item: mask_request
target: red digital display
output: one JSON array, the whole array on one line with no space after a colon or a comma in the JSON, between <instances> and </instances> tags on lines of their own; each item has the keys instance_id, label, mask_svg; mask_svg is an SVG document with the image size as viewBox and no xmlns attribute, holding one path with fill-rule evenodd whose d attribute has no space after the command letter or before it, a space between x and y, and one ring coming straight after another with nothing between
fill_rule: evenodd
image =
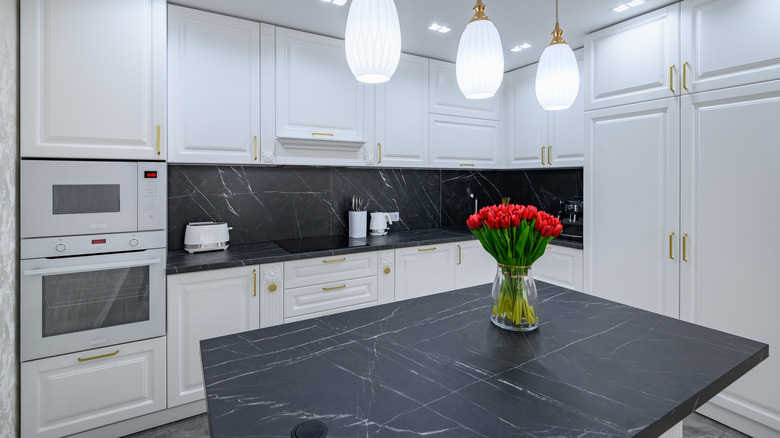
<instances>
[{"instance_id":1,"label":"red digital display","mask_svg":"<svg viewBox=\"0 0 780 438\"><path fill-rule=\"evenodd\" d=\"M157 178L158 174L158 172L156 171L144 171L144 178Z\"/></svg>"},{"instance_id":2,"label":"red digital display","mask_svg":"<svg viewBox=\"0 0 780 438\"><path fill-rule=\"evenodd\" d=\"M108 241L105 239L93 239L92 242L92 244L104 244Z\"/></svg>"}]
</instances>

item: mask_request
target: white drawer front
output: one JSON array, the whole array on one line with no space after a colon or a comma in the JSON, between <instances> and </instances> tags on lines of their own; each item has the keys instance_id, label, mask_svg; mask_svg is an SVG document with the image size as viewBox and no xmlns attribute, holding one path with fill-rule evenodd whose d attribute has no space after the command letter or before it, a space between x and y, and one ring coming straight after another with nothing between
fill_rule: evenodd
<instances>
[{"instance_id":1,"label":"white drawer front","mask_svg":"<svg viewBox=\"0 0 780 438\"><path fill-rule=\"evenodd\" d=\"M344 255L285 262L284 267L284 281L285 289L295 288L323 283L345 280L377 275L377 256L376 252L363 253Z\"/></svg>"},{"instance_id":2,"label":"white drawer front","mask_svg":"<svg viewBox=\"0 0 780 438\"><path fill-rule=\"evenodd\" d=\"M22 363L22 436L60 437L157 411L166 408L165 366L166 350L165 337L153 339Z\"/></svg>"},{"instance_id":3,"label":"white drawer front","mask_svg":"<svg viewBox=\"0 0 780 438\"><path fill-rule=\"evenodd\" d=\"M364 303L377 302L377 279L375 274L374 276L338 282L332 282L292 289L286 289L284 293L284 317L289 318L317 312L321 312Z\"/></svg>"}]
</instances>

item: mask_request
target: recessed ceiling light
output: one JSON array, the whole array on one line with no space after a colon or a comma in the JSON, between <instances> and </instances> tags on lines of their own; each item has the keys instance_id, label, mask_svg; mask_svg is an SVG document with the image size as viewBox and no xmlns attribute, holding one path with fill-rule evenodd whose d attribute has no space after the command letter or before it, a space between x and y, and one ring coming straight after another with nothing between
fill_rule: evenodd
<instances>
[{"instance_id":1,"label":"recessed ceiling light","mask_svg":"<svg viewBox=\"0 0 780 438\"><path fill-rule=\"evenodd\" d=\"M436 31L442 33L446 33L450 31L451 29L445 26L441 26L435 23L434 23L428 27L429 30Z\"/></svg>"},{"instance_id":2,"label":"recessed ceiling light","mask_svg":"<svg viewBox=\"0 0 780 438\"><path fill-rule=\"evenodd\" d=\"M531 47L531 45L527 43L523 43L523 44L513 47L513 48L509 50L513 52L518 52Z\"/></svg>"},{"instance_id":3,"label":"recessed ceiling light","mask_svg":"<svg viewBox=\"0 0 780 438\"><path fill-rule=\"evenodd\" d=\"M345 4L346 4L347 0L321 0L328 3L331 3L335 5L342 6Z\"/></svg>"},{"instance_id":4,"label":"recessed ceiling light","mask_svg":"<svg viewBox=\"0 0 780 438\"><path fill-rule=\"evenodd\" d=\"M622 12L628 10L629 8L638 6L645 3L645 0L632 0L628 2L618 6L614 8L612 8L612 11L617 12Z\"/></svg>"},{"instance_id":5,"label":"recessed ceiling light","mask_svg":"<svg viewBox=\"0 0 780 438\"><path fill-rule=\"evenodd\" d=\"M623 4L611 9L612 11L617 12L622 12L627 10L631 8L625 4Z\"/></svg>"},{"instance_id":6,"label":"recessed ceiling light","mask_svg":"<svg viewBox=\"0 0 780 438\"><path fill-rule=\"evenodd\" d=\"M642 4L645 3L645 0L633 0L628 2L625 4L631 7L634 7Z\"/></svg>"}]
</instances>

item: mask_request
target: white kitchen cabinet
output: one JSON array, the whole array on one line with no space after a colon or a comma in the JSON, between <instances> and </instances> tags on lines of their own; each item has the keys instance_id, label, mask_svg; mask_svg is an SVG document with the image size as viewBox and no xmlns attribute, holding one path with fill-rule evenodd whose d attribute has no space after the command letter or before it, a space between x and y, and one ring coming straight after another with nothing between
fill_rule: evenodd
<instances>
[{"instance_id":1,"label":"white kitchen cabinet","mask_svg":"<svg viewBox=\"0 0 780 438\"><path fill-rule=\"evenodd\" d=\"M21 363L21 436L26 437L62 437L131 418L161 410L166 408L165 378L166 360L166 337L152 339Z\"/></svg>"},{"instance_id":2,"label":"white kitchen cabinet","mask_svg":"<svg viewBox=\"0 0 780 438\"><path fill-rule=\"evenodd\" d=\"M679 65L679 5L675 4L595 32L585 36L585 80L583 86L585 110L590 110L675 96L679 94L679 85L675 79Z\"/></svg>"},{"instance_id":3,"label":"white kitchen cabinet","mask_svg":"<svg viewBox=\"0 0 780 438\"><path fill-rule=\"evenodd\" d=\"M500 88L492 98L482 99L468 99L464 97L457 83L456 72L456 67L454 63L435 60L429 60L429 113L494 120L500 120L500 100L501 90Z\"/></svg>"},{"instance_id":4,"label":"white kitchen cabinet","mask_svg":"<svg viewBox=\"0 0 780 438\"><path fill-rule=\"evenodd\" d=\"M283 28L277 27L275 39L276 109L276 143L275 156L277 164L356 165L374 164L370 150L367 156L364 147L366 136L365 126L366 120L373 120L373 93L366 93L365 85L355 80L344 57L344 41Z\"/></svg>"},{"instance_id":5,"label":"white kitchen cabinet","mask_svg":"<svg viewBox=\"0 0 780 438\"><path fill-rule=\"evenodd\" d=\"M500 167L499 159L500 141L500 125L498 121L436 114L429 114L429 162L432 167L439 168L447 168L470 169L485 168L494 169Z\"/></svg>"},{"instance_id":6,"label":"white kitchen cabinet","mask_svg":"<svg viewBox=\"0 0 780 438\"><path fill-rule=\"evenodd\" d=\"M545 111L538 102L535 90L535 83L538 64L534 64L505 74L504 120L511 122L506 124L506 137L508 146L503 154L504 168L535 168L582 167L584 158L584 93L582 89L584 79L580 79L581 88L570 109L555 111ZM583 78L583 50L576 50L576 55L581 78Z\"/></svg>"},{"instance_id":7,"label":"white kitchen cabinet","mask_svg":"<svg viewBox=\"0 0 780 438\"><path fill-rule=\"evenodd\" d=\"M169 163L246 164L258 162L260 126L260 24L254 22L172 5L168 5L168 67Z\"/></svg>"},{"instance_id":8,"label":"white kitchen cabinet","mask_svg":"<svg viewBox=\"0 0 780 438\"><path fill-rule=\"evenodd\" d=\"M378 270L377 274L378 288L378 304L385 304L395 301L395 250L385 250L378 253Z\"/></svg>"},{"instance_id":9,"label":"white kitchen cabinet","mask_svg":"<svg viewBox=\"0 0 780 438\"><path fill-rule=\"evenodd\" d=\"M679 98L675 97L637 104L586 112L586 142L584 192L588 212L584 219L584 238L585 292L604 298L678 318L679 283L679 190L680 155Z\"/></svg>"},{"instance_id":10,"label":"white kitchen cabinet","mask_svg":"<svg viewBox=\"0 0 780 438\"><path fill-rule=\"evenodd\" d=\"M455 277L454 289L469 287L493 282L495 278L497 267L496 261L482 246L479 240L471 240L456 243L455 247L457 252L456 256Z\"/></svg>"},{"instance_id":11,"label":"white kitchen cabinet","mask_svg":"<svg viewBox=\"0 0 780 438\"><path fill-rule=\"evenodd\" d=\"M91 0L32 0L20 2L20 57L21 129L21 157L105 159L164 160L166 155L166 4L164 0L113 1Z\"/></svg>"},{"instance_id":12,"label":"white kitchen cabinet","mask_svg":"<svg viewBox=\"0 0 780 438\"><path fill-rule=\"evenodd\" d=\"M428 163L428 126L427 122L428 108L428 59L401 53L399 64L390 81L375 86L375 156L377 165L383 167L426 167Z\"/></svg>"},{"instance_id":13,"label":"white kitchen cabinet","mask_svg":"<svg viewBox=\"0 0 780 438\"><path fill-rule=\"evenodd\" d=\"M681 3L680 33L681 43L681 68L685 69L680 87L685 94L780 79L780 10L780 2L773 0L687 0Z\"/></svg>"},{"instance_id":14,"label":"white kitchen cabinet","mask_svg":"<svg viewBox=\"0 0 780 438\"><path fill-rule=\"evenodd\" d=\"M284 284L283 271L284 267L283 263L273 263L260 265L260 287L258 293L260 297L260 328L282 324L284 320Z\"/></svg>"},{"instance_id":15,"label":"white kitchen cabinet","mask_svg":"<svg viewBox=\"0 0 780 438\"><path fill-rule=\"evenodd\" d=\"M395 297L396 301L424 296L455 289L455 271L456 255L455 244L451 243L395 249L395 264L396 268L395 285Z\"/></svg>"},{"instance_id":16,"label":"white kitchen cabinet","mask_svg":"<svg viewBox=\"0 0 780 438\"><path fill-rule=\"evenodd\" d=\"M578 291L583 291L583 250L555 245L547 245L545 252L533 265L533 274L535 279Z\"/></svg>"},{"instance_id":17,"label":"white kitchen cabinet","mask_svg":"<svg viewBox=\"0 0 780 438\"><path fill-rule=\"evenodd\" d=\"M769 344L771 349L780 346L780 332L777 325L780 296L777 292L777 267L780 238L765 222L780 217L780 204L776 195L780 180L777 164L780 160L778 115L780 111L780 80L684 96L681 105L682 133L681 231L684 248L678 250L680 265L680 316L684 320ZM718 395L700 410L704 414L754 437L780 437L780 361L776 355L770 357Z\"/></svg>"},{"instance_id":18,"label":"white kitchen cabinet","mask_svg":"<svg viewBox=\"0 0 780 438\"><path fill-rule=\"evenodd\" d=\"M250 266L189 273L168 276L167 282L168 350L168 408L199 400L204 399L204 387L199 344L201 340L259 328L259 314L260 308L257 287L257 272L260 266Z\"/></svg>"}]
</instances>

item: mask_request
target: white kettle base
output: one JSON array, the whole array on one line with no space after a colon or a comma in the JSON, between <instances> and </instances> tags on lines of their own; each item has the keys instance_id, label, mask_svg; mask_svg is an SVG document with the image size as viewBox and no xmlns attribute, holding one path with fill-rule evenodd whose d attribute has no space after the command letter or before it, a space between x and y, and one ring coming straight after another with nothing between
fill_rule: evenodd
<instances>
[{"instance_id":1,"label":"white kettle base","mask_svg":"<svg viewBox=\"0 0 780 438\"><path fill-rule=\"evenodd\" d=\"M387 231L386 229L384 230L369 230L369 234L373 236L382 236L387 235Z\"/></svg>"}]
</instances>

